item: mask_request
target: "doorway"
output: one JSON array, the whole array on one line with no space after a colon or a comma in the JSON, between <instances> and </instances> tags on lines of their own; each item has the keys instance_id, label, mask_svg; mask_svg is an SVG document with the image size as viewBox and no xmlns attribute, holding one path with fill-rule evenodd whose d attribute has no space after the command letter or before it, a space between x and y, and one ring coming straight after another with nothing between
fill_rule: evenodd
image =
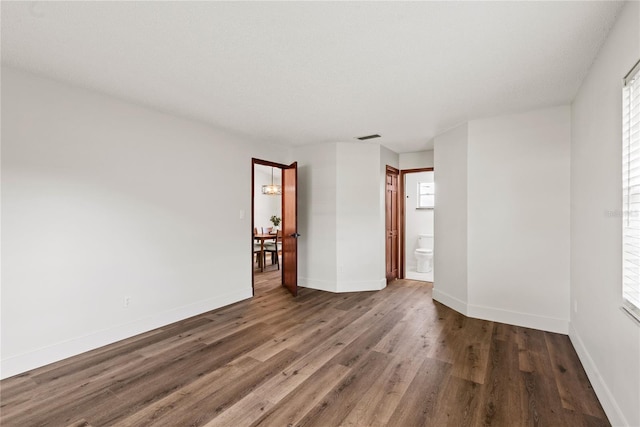
<instances>
[{"instance_id":1,"label":"doorway","mask_svg":"<svg viewBox=\"0 0 640 427\"><path fill-rule=\"evenodd\" d=\"M399 277L399 221L398 186L399 170L390 166L386 166L385 191L385 227L386 245L385 249L386 259L386 278L387 284Z\"/></svg>"},{"instance_id":2,"label":"doorway","mask_svg":"<svg viewBox=\"0 0 640 427\"><path fill-rule=\"evenodd\" d=\"M401 221L402 227L400 243L400 277L429 282L433 282L433 255L435 198L434 189L434 168L420 168L403 170L400 174L400 192L402 196L401 207Z\"/></svg>"},{"instance_id":3,"label":"doorway","mask_svg":"<svg viewBox=\"0 0 640 427\"><path fill-rule=\"evenodd\" d=\"M297 162L288 165L252 158L251 240L252 244L251 260L252 274L252 289L254 296L256 289L256 281L264 279L273 281L274 274L279 276L281 285L287 289L292 295L297 296L297 239L299 235L297 231ZM263 274L268 273L268 277Z\"/></svg>"}]
</instances>

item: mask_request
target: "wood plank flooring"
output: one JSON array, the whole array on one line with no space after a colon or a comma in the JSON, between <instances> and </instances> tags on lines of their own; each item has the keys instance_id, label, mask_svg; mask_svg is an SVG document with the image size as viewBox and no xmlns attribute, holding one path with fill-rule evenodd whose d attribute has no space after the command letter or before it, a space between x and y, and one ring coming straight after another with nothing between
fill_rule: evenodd
<instances>
[{"instance_id":1,"label":"wood plank flooring","mask_svg":"<svg viewBox=\"0 0 640 427\"><path fill-rule=\"evenodd\" d=\"M296 299L279 286L279 271L270 265L264 273L255 274L256 295L252 299L197 316L0 382L0 426L11 426L467 426L610 426L567 336L468 318L432 300L432 284L399 279L380 292L333 294L302 288Z\"/></svg>"}]
</instances>

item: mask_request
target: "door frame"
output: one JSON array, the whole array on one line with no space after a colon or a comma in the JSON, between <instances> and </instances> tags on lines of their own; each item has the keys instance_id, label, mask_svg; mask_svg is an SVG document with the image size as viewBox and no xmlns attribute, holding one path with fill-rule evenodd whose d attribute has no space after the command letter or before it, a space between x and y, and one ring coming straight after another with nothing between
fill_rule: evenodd
<instances>
[{"instance_id":1,"label":"door frame","mask_svg":"<svg viewBox=\"0 0 640 427\"><path fill-rule=\"evenodd\" d=\"M434 167L428 167L426 168L418 168L401 170L399 180L399 194L401 194L402 201L399 205L400 213L399 218L400 222L399 243L400 247L398 252L401 262L399 262L399 278L404 280L405 274L405 261L406 217L405 209L406 201L405 176L406 174L423 172L430 172L434 171Z\"/></svg>"},{"instance_id":2,"label":"door frame","mask_svg":"<svg viewBox=\"0 0 640 427\"><path fill-rule=\"evenodd\" d=\"M400 215L400 202L399 204L401 191L400 182L400 170L390 165L386 165L385 172L385 226L384 230L385 236L385 271L386 283L390 284L390 278L386 269L386 264L389 248L387 244L388 240L387 229L387 202L386 194L387 190L387 178L390 174L396 176L398 181L397 193L396 194L395 212L392 213L392 218L395 217L396 224L396 228L398 231L398 237L396 245L397 245L395 253L395 263L397 267L397 274L395 279L399 279L402 278L401 274L400 251L399 253L401 233ZM393 255L392 251L391 257Z\"/></svg>"},{"instance_id":3,"label":"door frame","mask_svg":"<svg viewBox=\"0 0 640 427\"><path fill-rule=\"evenodd\" d=\"M290 168L290 165L288 165L271 161L256 158L252 158L251 161L251 223L250 225L251 241L253 245L253 234L255 226L254 224L255 218L254 219L255 201L255 165L260 165L277 168L281 170ZM254 286L255 274L253 265L254 263L254 255L252 250L251 252L251 262L250 266L251 270L251 276L252 296L255 296L255 290Z\"/></svg>"}]
</instances>

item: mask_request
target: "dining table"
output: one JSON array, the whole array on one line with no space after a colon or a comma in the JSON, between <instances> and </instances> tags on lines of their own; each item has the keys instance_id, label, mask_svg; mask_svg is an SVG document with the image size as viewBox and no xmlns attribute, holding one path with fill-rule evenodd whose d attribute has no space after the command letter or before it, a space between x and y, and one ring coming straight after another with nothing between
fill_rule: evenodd
<instances>
[{"instance_id":1,"label":"dining table","mask_svg":"<svg viewBox=\"0 0 640 427\"><path fill-rule=\"evenodd\" d=\"M275 240L277 237L277 232L267 233L254 234L254 240L260 240L260 254L258 264L261 270L261 272L264 271L264 244L266 240L271 240L271 239Z\"/></svg>"}]
</instances>

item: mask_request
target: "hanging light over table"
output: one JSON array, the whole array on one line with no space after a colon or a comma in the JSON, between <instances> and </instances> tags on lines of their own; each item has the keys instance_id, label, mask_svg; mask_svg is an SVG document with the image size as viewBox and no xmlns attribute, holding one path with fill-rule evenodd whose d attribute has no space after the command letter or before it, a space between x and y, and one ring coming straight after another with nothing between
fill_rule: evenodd
<instances>
[{"instance_id":1,"label":"hanging light over table","mask_svg":"<svg viewBox=\"0 0 640 427\"><path fill-rule=\"evenodd\" d=\"M273 168L272 166L272 171L271 184L269 185L262 185L262 194L269 195L281 195L282 193L282 189L280 185L275 185L273 182Z\"/></svg>"}]
</instances>

